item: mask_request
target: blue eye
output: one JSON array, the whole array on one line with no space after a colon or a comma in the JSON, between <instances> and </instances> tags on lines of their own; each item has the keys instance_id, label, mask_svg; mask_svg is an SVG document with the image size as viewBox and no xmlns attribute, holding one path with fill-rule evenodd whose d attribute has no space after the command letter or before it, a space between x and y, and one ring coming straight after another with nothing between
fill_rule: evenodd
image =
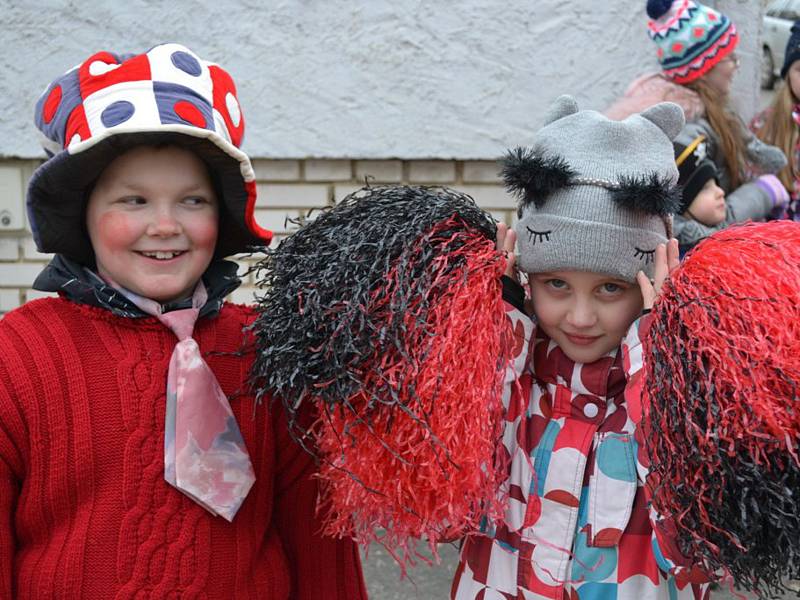
<instances>
[{"instance_id":1,"label":"blue eye","mask_svg":"<svg viewBox=\"0 0 800 600\"><path fill-rule=\"evenodd\" d=\"M567 287L567 283L563 280L557 279L551 279L546 282L546 284L556 289L563 289Z\"/></svg>"},{"instance_id":2,"label":"blue eye","mask_svg":"<svg viewBox=\"0 0 800 600\"><path fill-rule=\"evenodd\" d=\"M607 292L608 293L614 293L618 292L622 290L621 286L618 285L614 283L606 283L604 284L603 285L603 291Z\"/></svg>"}]
</instances>

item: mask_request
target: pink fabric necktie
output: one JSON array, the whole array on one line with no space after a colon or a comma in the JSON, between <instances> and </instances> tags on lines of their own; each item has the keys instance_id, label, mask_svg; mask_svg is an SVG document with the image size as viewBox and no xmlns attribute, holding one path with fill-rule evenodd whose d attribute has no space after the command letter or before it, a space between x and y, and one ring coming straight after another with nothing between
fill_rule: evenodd
<instances>
[{"instance_id":1,"label":"pink fabric necktie","mask_svg":"<svg viewBox=\"0 0 800 600\"><path fill-rule=\"evenodd\" d=\"M165 480L212 513L231 522L255 481L255 474L244 442L229 403L215 376L202 357L198 344L191 336L201 308L207 300L207 292L201 280L193 293L192 307L163 313L160 303L137 295L110 282L143 311L154 316L173 331L178 340L171 357L168 373L165 430Z\"/></svg>"}]
</instances>

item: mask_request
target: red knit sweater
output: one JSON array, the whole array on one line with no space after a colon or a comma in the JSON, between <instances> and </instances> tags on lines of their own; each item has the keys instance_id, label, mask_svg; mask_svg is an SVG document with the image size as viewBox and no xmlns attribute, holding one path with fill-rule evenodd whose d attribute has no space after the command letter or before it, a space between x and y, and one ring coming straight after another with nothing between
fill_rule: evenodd
<instances>
[{"instance_id":1,"label":"red knit sweater","mask_svg":"<svg viewBox=\"0 0 800 600\"><path fill-rule=\"evenodd\" d=\"M232 524L210 514L163 480L164 395L168 363L176 338L154 318L128 319L117 317L106 310L78 305L61 298L33 301L0 319L0 598L65 599L161 598L349 600L366 598L357 550L353 542L321 538L315 513L317 487L311 458L288 439L283 413L267 405L258 406L242 388L253 356L235 356L241 345L242 327L253 319L251 310L227 303L217 317L198 320L194 337L232 404L258 478Z\"/></svg>"}]
</instances>

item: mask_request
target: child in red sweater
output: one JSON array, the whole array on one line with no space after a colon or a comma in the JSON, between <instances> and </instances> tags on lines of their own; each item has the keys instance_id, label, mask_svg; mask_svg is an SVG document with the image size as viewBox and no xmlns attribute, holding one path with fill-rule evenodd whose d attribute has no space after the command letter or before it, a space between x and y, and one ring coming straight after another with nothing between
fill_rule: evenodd
<instances>
[{"instance_id":1,"label":"child in red sweater","mask_svg":"<svg viewBox=\"0 0 800 600\"><path fill-rule=\"evenodd\" d=\"M28 193L29 218L38 249L56 255L34 284L35 289L58 292L59 296L30 302L0 320L0 597L82 599L143 597L313 599L366 599L357 549L351 541L322 538L315 515L317 489L312 458L291 441L279 404L257 407L245 383L253 358L242 332L254 317L250 309L223 301L239 283L236 265L221 258L269 242L271 234L254 223L256 187L249 158L239 149L245 125L228 72L176 44L163 44L135 57L99 52L51 84L37 104L35 115L50 158L33 174Z\"/></svg>"}]
</instances>

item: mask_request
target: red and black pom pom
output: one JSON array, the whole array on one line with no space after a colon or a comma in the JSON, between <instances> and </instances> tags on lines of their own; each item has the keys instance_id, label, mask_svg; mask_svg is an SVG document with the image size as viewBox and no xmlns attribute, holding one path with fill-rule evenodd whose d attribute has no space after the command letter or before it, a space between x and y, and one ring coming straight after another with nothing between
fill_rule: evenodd
<instances>
[{"instance_id":1,"label":"red and black pom pom","mask_svg":"<svg viewBox=\"0 0 800 600\"><path fill-rule=\"evenodd\" d=\"M786 220L728 228L698 245L669 280L653 312L653 325L644 346L647 359L644 430L653 484L653 504L656 510L674 521L681 550L707 572L729 572L739 586L768 597L782 588L782 578L800 576L800 225Z\"/></svg>"},{"instance_id":2,"label":"red and black pom pom","mask_svg":"<svg viewBox=\"0 0 800 600\"><path fill-rule=\"evenodd\" d=\"M414 538L426 538L435 554L435 543L476 527L482 515L499 515L498 489L504 466L495 456L502 425L502 375L505 367L503 333L506 321L500 282L506 260L495 248L495 222L467 196L445 188L375 187L356 192L283 241L258 267L257 275L265 294L259 299L259 316L254 325L258 348L253 377L260 394L270 393L282 401L297 439L320 459L326 533L353 537L360 542L381 541L402 563L415 557ZM311 404L318 418L311 427L304 426L297 414Z\"/></svg>"}]
</instances>

